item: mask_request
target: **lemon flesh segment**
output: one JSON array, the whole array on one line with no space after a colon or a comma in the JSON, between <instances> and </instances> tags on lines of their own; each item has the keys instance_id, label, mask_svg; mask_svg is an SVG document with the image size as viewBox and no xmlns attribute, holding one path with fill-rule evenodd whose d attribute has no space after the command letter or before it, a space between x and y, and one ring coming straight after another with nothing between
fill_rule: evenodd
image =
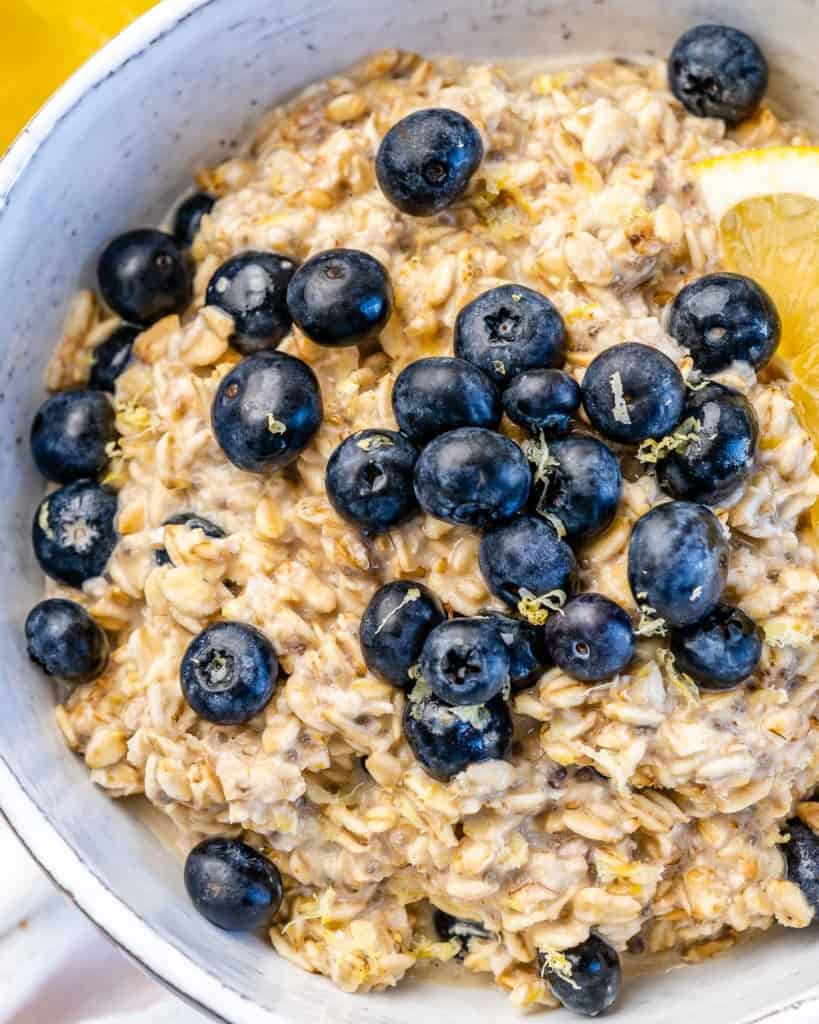
<instances>
[{"instance_id":1,"label":"lemon flesh segment","mask_svg":"<svg viewBox=\"0 0 819 1024\"><path fill-rule=\"evenodd\" d=\"M723 258L728 269L747 275L763 286L775 302L782 320L782 338L778 353L788 361L794 378L790 391L799 419L814 441L819 445L819 201L801 196L781 195L747 199L724 215L720 228ZM819 502L810 510L814 535L819 539Z\"/></svg>"},{"instance_id":2,"label":"lemon flesh segment","mask_svg":"<svg viewBox=\"0 0 819 1024\"><path fill-rule=\"evenodd\" d=\"M819 364L819 358L811 351L819 342L819 200L801 196L785 194L746 199L727 212L721 222L720 231L724 263L729 270L744 274L756 281L772 296L782 320L783 332L778 354L790 361L795 374L801 377L800 366Z\"/></svg>"}]
</instances>

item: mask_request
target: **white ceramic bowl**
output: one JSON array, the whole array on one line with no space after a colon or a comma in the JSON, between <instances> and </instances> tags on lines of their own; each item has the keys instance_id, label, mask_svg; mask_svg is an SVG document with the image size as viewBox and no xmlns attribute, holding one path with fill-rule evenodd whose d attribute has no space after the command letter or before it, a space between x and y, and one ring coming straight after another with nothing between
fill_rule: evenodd
<instances>
[{"instance_id":1,"label":"white ceramic bowl","mask_svg":"<svg viewBox=\"0 0 819 1024\"><path fill-rule=\"evenodd\" d=\"M67 751L53 720L54 691L27 661L21 632L25 614L40 596L42 582L30 549L30 519L43 486L27 455L30 418L43 396L42 377L72 291L90 282L97 255L106 239L131 226L155 223L185 186L195 165L224 156L243 135L261 107L381 46L498 57L543 53L558 58L613 53L635 56L666 54L678 33L695 22L716 18L749 30L763 46L773 66L772 94L791 111L819 123L815 68L819 29L814 0L762 0L649 2L634 0L374 0L166 0L84 66L28 127L0 166L0 495L0 708L0 805L14 828L53 878L95 922L138 961L190 1001L232 1022L444 1024L469 1014L476 1024L518 1016L499 992L484 987L409 981L394 993L362 997L343 995L324 979L300 973L258 940L228 935L206 925L185 898L180 866L130 812L93 787L83 766ZM815 932L773 935L704 966L641 978L629 984L618 1018L633 1024L681 1024L696 1010L701 1024L810 1020L819 1017Z\"/></svg>"}]
</instances>

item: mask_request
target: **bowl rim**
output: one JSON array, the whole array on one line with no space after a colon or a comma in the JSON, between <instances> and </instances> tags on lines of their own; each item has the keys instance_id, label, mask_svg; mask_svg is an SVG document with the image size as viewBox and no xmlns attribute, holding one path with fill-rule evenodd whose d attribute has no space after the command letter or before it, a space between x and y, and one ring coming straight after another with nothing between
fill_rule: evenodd
<instances>
[{"instance_id":1,"label":"bowl rim","mask_svg":"<svg viewBox=\"0 0 819 1024\"><path fill-rule=\"evenodd\" d=\"M246 1024L287 1024L287 1019L272 1007L263 1006L197 964L186 952L157 932L105 884L66 841L11 768L0 750L0 812L38 865L91 922L140 967L190 1005L212 1018ZM7 207L13 202L15 187L60 122L74 110L92 90L144 53L149 47L217 0L163 0L129 25L82 65L46 102L21 131L0 161L0 225Z\"/></svg>"},{"instance_id":2,"label":"bowl rim","mask_svg":"<svg viewBox=\"0 0 819 1024\"><path fill-rule=\"evenodd\" d=\"M107 886L65 839L14 772L0 749L0 815L50 880L113 943L139 967L189 1005L210 1018L236 1024L294 1024L273 1007L260 1004L196 963L183 949L161 935ZM162 0L119 33L75 71L27 123L0 160L0 225L17 183L58 124L94 89L184 22L220 0ZM798 1024L799 1010L819 1002L819 986L811 986L798 996L770 1005L749 1017L741 1024L760 1024L776 1019L777 1024Z\"/></svg>"}]
</instances>

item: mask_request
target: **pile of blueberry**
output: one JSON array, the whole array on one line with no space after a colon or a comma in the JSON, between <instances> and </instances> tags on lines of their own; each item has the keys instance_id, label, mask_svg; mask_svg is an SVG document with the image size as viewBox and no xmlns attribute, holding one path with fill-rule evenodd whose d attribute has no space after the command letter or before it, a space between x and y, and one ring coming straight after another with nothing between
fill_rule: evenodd
<instances>
[{"instance_id":1,"label":"pile of blueberry","mask_svg":"<svg viewBox=\"0 0 819 1024\"><path fill-rule=\"evenodd\" d=\"M35 556L46 575L64 585L81 588L86 581L102 575L117 541L115 523L117 500L115 493L100 482L109 464L109 448L117 439L114 409L109 396L130 360L135 339L140 331L165 315L184 312L192 297L192 270L186 253L204 214L213 207L213 198L198 193L182 202L176 214L173 236L157 230L137 230L120 236L107 246L99 261L98 276L101 295L123 321L94 351L89 386L60 392L44 402L34 417L30 437L32 456L44 478L60 486L41 501L33 518L32 539ZM104 632L78 603L57 598L41 602L29 615L25 628L29 654L45 671L76 683L97 677L105 668L109 643ZM159 565L168 554L159 550L156 554ZM186 521L191 517L184 515L168 522Z\"/></svg>"},{"instance_id":2,"label":"pile of blueberry","mask_svg":"<svg viewBox=\"0 0 819 1024\"><path fill-rule=\"evenodd\" d=\"M575 593L577 551L613 522L622 489L620 457L657 441L657 479L670 500L650 510L634 525L628 551L628 579L637 604L667 625L676 665L706 690L734 687L753 672L761 653L761 631L742 611L721 602L729 555L723 529L710 508L739 487L753 468L758 438L757 418L743 394L704 378L739 359L762 368L776 350L781 324L770 299L752 280L716 273L685 287L673 302L667 329L691 355L701 379L690 391L673 361L655 349L634 342L614 346L593 359L580 386L562 370L568 340L564 321L547 296L512 283L482 293L459 312L454 331L454 357L421 359L406 367L394 383L393 406L399 430L365 429L343 440L326 466L326 493L339 515L369 535L393 528L419 512L482 531L478 559L487 587L508 609L464 617L450 613L426 585L409 579L389 582L374 595L360 623L361 648L369 670L408 694L402 727L415 757L430 775L446 782L472 763L508 756L513 740L510 694L532 685L552 663L584 684L609 680L627 667L636 650L635 627L625 610L599 593ZM212 407L213 434L229 461L247 472L264 473L291 465L316 433L324 415L318 381L307 363L275 349L294 323L319 346L359 345L376 339L392 313L392 288L385 268L366 252L334 248L297 265L284 254L248 250L229 259L212 276L205 299L233 318L232 344L244 357L220 383ZM53 396L38 411L31 430L32 456L45 478L60 486L41 501L33 520L33 551L47 576L74 588L103 573L116 541L116 495L100 483L117 430L110 398L140 330L171 314L183 314L192 299L192 267L187 251L215 199L199 192L177 210L173 233L133 230L111 241L98 262L99 292L123 323L97 348L89 386ZM466 117L452 110L430 108L407 116L386 133L375 159L376 178L386 198L405 215L434 216L463 195L484 155L480 133ZM277 688L280 667L272 644L261 632L242 622L215 622L192 640L180 664L181 693L201 718L217 725L245 724L266 708ZM737 123L754 111L768 82L764 57L748 37L731 29L703 25L681 37L669 62L670 87L690 112ZM251 929L270 923L282 901L282 878L268 858L235 838L210 838L188 855L184 882L197 909L220 928ZM53 598L36 605L25 625L29 654L46 672L80 684L104 672L109 646L105 633L77 602ZM580 1013L595 1015L613 1004L620 987L620 961L612 948L596 935L563 955L541 954L540 969L558 999ZM789 856L792 869L819 906L816 843L794 827ZM443 938L459 938L462 955L484 927L436 911L435 924ZM218 524L184 511L166 521L224 537ZM499 430L503 414L530 436L523 448ZM157 566L173 564L166 548L154 553ZM578 420L581 405L591 430Z\"/></svg>"},{"instance_id":3,"label":"pile of blueberry","mask_svg":"<svg viewBox=\"0 0 819 1024\"><path fill-rule=\"evenodd\" d=\"M562 369L567 334L560 315L546 297L521 286L508 285L485 292L464 308L455 322L455 358L425 358L411 364L396 379L392 402L400 431L363 430L345 439L329 459L326 482L328 497L341 516L368 533L389 529L421 510L444 521L480 528L479 565L489 590L508 606L509 613L447 618L440 601L421 582L393 581L377 591L361 623L361 647L370 670L411 693L404 717L405 736L419 761L432 776L446 781L475 761L506 756L513 734L506 699L553 663L581 682L604 682L626 668L635 653L635 631L627 611L599 593L575 593L577 551L613 521L623 485L619 458L644 443L672 438L685 422L685 443L670 447L656 463L658 481L671 500L652 509L634 524L628 555L629 581L636 603L668 629L677 666L705 689L726 689L750 676L761 654L761 631L741 610L719 602L726 581L728 549L723 528L710 508L737 489L753 470L759 428L754 411L742 393L704 378L689 389L674 362L657 349L633 342L612 346L591 361L580 387ZM768 296L750 279L715 273L681 290L670 311L669 330L690 352L700 373L720 370L740 358L758 369L772 357L779 339L779 318ZM531 433L529 454L498 430L502 412ZM581 404L594 434L579 426Z\"/></svg>"},{"instance_id":4,"label":"pile of blueberry","mask_svg":"<svg viewBox=\"0 0 819 1024\"><path fill-rule=\"evenodd\" d=\"M315 343L332 346L358 344L375 337L392 313L390 281L382 265L367 253L339 249L318 254L297 269L294 261L274 253L248 251L230 259L216 271L207 289L207 301L231 314L235 327L231 343L245 356L219 385L212 407L212 430L225 455L240 469L259 473L273 471L293 463L315 434L322 421L322 400L316 376L304 361L274 349L296 322ZM44 497L34 516L32 535L35 554L45 574L64 585L78 587L103 573L116 543L116 495L100 481L108 465L110 447L117 439L114 410L109 395L131 358L133 343L140 331L165 316L184 313L192 297L192 268L186 252L204 215L213 207L213 198L199 193L184 201L176 214L175 237L157 230L130 231L108 244L97 267L100 291L109 307L124 320L95 350L89 387L67 390L48 399L36 413L31 430L31 450L35 463L47 480L63 486ZM63 641L67 630L99 630L78 604L69 617L65 604L42 603L27 625L32 656L52 673L75 680L88 680L103 670L105 664L82 645ZM189 511L171 516L164 525L184 524L211 537L225 536L219 525ZM155 551L156 565L168 565L171 560L165 548ZM52 649L48 659L35 652L45 645Z\"/></svg>"}]
</instances>

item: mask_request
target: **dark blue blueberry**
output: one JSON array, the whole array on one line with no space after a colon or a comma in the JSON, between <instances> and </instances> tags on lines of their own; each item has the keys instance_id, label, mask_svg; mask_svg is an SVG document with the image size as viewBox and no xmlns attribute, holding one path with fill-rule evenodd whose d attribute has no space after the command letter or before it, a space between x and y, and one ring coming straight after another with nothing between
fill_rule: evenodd
<instances>
[{"instance_id":1,"label":"dark blue blueberry","mask_svg":"<svg viewBox=\"0 0 819 1024\"><path fill-rule=\"evenodd\" d=\"M657 506L641 517L633 527L628 550L628 575L630 587L638 605L652 608L657 615L673 626L686 626L700 621L717 606L726 580L728 564L728 545L720 522L707 507L688 502L672 501Z\"/></svg>"},{"instance_id":2,"label":"dark blue blueberry","mask_svg":"<svg viewBox=\"0 0 819 1024\"><path fill-rule=\"evenodd\" d=\"M660 351L646 345L629 342L615 345L603 351L591 363L585 373L581 387L584 408L594 428L606 438L625 444L635 444L650 438L658 438L670 433L679 421L684 407L686 391L684 380L675 363Z\"/></svg>"},{"instance_id":3,"label":"dark blue blueberry","mask_svg":"<svg viewBox=\"0 0 819 1024\"><path fill-rule=\"evenodd\" d=\"M514 378L503 394L503 408L510 420L534 434L548 438L560 436L568 432L571 420L578 410L581 400L581 390L575 380L563 371L555 369L536 369L525 371Z\"/></svg>"},{"instance_id":4,"label":"dark blue blueberry","mask_svg":"<svg viewBox=\"0 0 819 1024\"><path fill-rule=\"evenodd\" d=\"M577 540L590 538L603 531L613 520L619 502L622 486L622 475L617 457L603 442L591 436L577 434L551 442L548 447L549 455L557 463L548 467L548 475L544 481L534 481L530 503L540 516L555 515L561 520L568 537Z\"/></svg>"},{"instance_id":5,"label":"dark blue blueberry","mask_svg":"<svg viewBox=\"0 0 819 1024\"><path fill-rule=\"evenodd\" d=\"M512 719L507 705L499 695L481 708L454 708L430 694L419 701L406 701L403 719L404 734L414 755L426 772L439 781L446 782L472 764L489 760L506 758L510 750L512 738Z\"/></svg>"},{"instance_id":6,"label":"dark blue blueberry","mask_svg":"<svg viewBox=\"0 0 819 1024\"><path fill-rule=\"evenodd\" d=\"M618 604L598 593L583 593L571 599L561 611L551 614L544 627L546 648L554 662L572 677L587 682L608 680L627 667L635 652L635 636L630 617Z\"/></svg>"},{"instance_id":7,"label":"dark blue blueberry","mask_svg":"<svg viewBox=\"0 0 819 1024\"><path fill-rule=\"evenodd\" d=\"M499 424L502 413L500 395L491 380L478 368L462 359L445 357L431 357L418 360L408 365L399 375L394 386L392 400L394 412L401 430L420 446L424 446L437 436L459 427L471 426L495 429Z\"/></svg>"},{"instance_id":8,"label":"dark blue blueberry","mask_svg":"<svg viewBox=\"0 0 819 1024\"><path fill-rule=\"evenodd\" d=\"M83 388L60 392L47 399L40 407L33 420L30 435L32 456L40 472L51 482L65 483L85 478L97 477L107 466L106 446L117 438L114 410L105 392Z\"/></svg>"},{"instance_id":9,"label":"dark blue blueberry","mask_svg":"<svg viewBox=\"0 0 819 1024\"><path fill-rule=\"evenodd\" d=\"M572 589L575 567L575 559L571 548L560 538L552 525L543 519L529 515L522 515L490 528L482 537L479 548L479 565L485 581L491 592L513 608L517 607L525 591L534 596L541 596L558 589L567 593Z\"/></svg>"},{"instance_id":10,"label":"dark blue blueberry","mask_svg":"<svg viewBox=\"0 0 819 1024\"><path fill-rule=\"evenodd\" d=\"M361 619L360 640L363 657L369 670L399 687L412 689L413 683L408 672L419 660L424 643L430 632L447 618L444 607L435 594L423 584L414 581L398 580L383 585L371 599Z\"/></svg>"},{"instance_id":11,"label":"dark blue blueberry","mask_svg":"<svg viewBox=\"0 0 819 1024\"><path fill-rule=\"evenodd\" d=\"M239 468L252 472L279 469L292 463L310 442L321 424L323 413L322 400L318 382L312 369L299 359L281 352L260 352L245 358L221 381L212 406L212 428L217 441L229 460Z\"/></svg>"},{"instance_id":12,"label":"dark blue blueberry","mask_svg":"<svg viewBox=\"0 0 819 1024\"><path fill-rule=\"evenodd\" d=\"M724 272L704 276L683 288L674 299L670 309L668 331L682 347L688 349L697 369L707 374L726 368L735 360L747 362L757 370L765 366L774 355L781 337L781 320L772 299L755 281L743 276Z\"/></svg>"},{"instance_id":13,"label":"dark blue blueberry","mask_svg":"<svg viewBox=\"0 0 819 1024\"><path fill-rule=\"evenodd\" d=\"M688 112L698 117L720 118L733 127L753 114L763 97L768 86L768 67L763 53L751 38L739 30L720 25L699 25L686 32L675 44L668 61L668 79L671 90Z\"/></svg>"},{"instance_id":14,"label":"dark blue blueberry","mask_svg":"<svg viewBox=\"0 0 819 1024\"><path fill-rule=\"evenodd\" d=\"M763 632L753 620L739 609L725 604L720 604L698 623L674 629L671 634L670 647L674 655L677 668L691 676L703 690L728 690L739 684L754 672L762 653Z\"/></svg>"},{"instance_id":15,"label":"dark blue blueberry","mask_svg":"<svg viewBox=\"0 0 819 1024\"><path fill-rule=\"evenodd\" d=\"M465 192L483 157L483 144L478 130L468 119L454 110L434 108L417 111L402 119L387 132L378 149L375 166L378 183L386 198L401 211L412 216L430 216L449 206Z\"/></svg>"},{"instance_id":16,"label":"dark blue blueberry","mask_svg":"<svg viewBox=\"0 0 819 1024\"><path fill-rule=\"evenodd\" d=\"M116 494L91 480L73 482L46 496L40 503L35 514L32 527L32 541L35 555L44 573L56 581L80 588L85 581L102 575L117 542L115 519L117 508Z\"/></svg>"},{"instance_id":17,"label":"dark blue blueberry","mask_svg":"<svg viewBox=\"0 0 819 1024\"><path fill-rule=\"evenodd\" d=\"M819 914L819 838L807 824L795 818L787 822L785 829L790 837L783 847L787 868L787 878L801 889L803 894L816 913Z\"/></svg>"},{"instance_id":18,"label":"dark blue blueberry","mask_svg":"<svg viewBox=\"0 0 819 1024\"><path fill-rule=\"evenodd\" d=\"M404 521L418 511L413 485L413 475L419 451L403 434L389 430L366 429L349 436L333 452L327 465L325 481L328 498L340 516L366 532L375 533L386 530Z\"/></svg>"},{"instance_id":19,"label":"dark blue blueberry","mask_svg":"<svg viewBox=\"0 0 819 1024\"><path fill-rule=\"evenodd\" d=\"M281 904L283 897L283 886L279 871L270 860L250 846L236 839L213 837L202 841L189 852L185 865L184 879L187 892L196 909L212 924L229 931L251 931L270 924Z\"/></svg>"},{"instance_id":20,"label":"dark blue blueberry","mask_svg":"<svg viewBox=\"0 0 819 1024\"><path fill-rule=\"evenodd\" d=\"M421 675L437 697L451 705L469 705L484 704L500 693L510 682L510 667L508 651L491 621L479 617L452 619L441 624L431 631L424 644L420 660Z\"/></svg>"},{"instance_id":21,"label":"dark blue blueberry","mask_svg":"<svg viewBox=\"0 0 819 1024\"><path fill-rule=\"evenodd\" d=\"M207 304L218 307L234 319L234 331L230 339L232 345L243 354L248 355L275 348L290 329L292 321L287 306L287 289L295 270L295 263L287 257L272 252L248 250L229 259L215 272L208 285L206 295Z\"/></svg>"},{"instance_id":22,"label":"dark blue blueberry","mask_svg":"<svg viewBox=\"0 0 819 1024\"><path fill-rule=\"evenodd\" d=\"M436 907L433 910L433 923L437 934L440 940L445 942L456 941L460 947L456 959L463 959L469 950L472 939L486 939L490 937L490 933L480 923L463 919L457 918Z\"/></svg>"},{"instance_id":23,"label":"dark blue blueberry","mask_svg":"<svg viewBox=\"0 0 819 1024\"><path fill-rule=\"evenodd\" d=\"M151 229L141 229L128 232L114 239L103 252L98 265L98 281L101 293L107 305L125 321L147 327L167 315L184 313L192 297L192 273L186 257L173 237L163 232Z\"/></svg>"},{"instance_id":24,"label":"dark blue blueberry","mask_svg":"<svg viewBox=\"0 0 819 1024\"><path fill-rule=\"evenodd\" d=\"M112 393L116 390L116 379L126 369L131 358L134 342L141 330L130 325L124 324L118 327L102 342L94 348L92 355L92 363L89 383L92 388Z\"/></svg>"},{"instance_id":25,"label":"dark blue blueberry","mask_svg":"<svg viewBox=\"0 0 819 1024\"><path fill-rule=\"evenodd\" d=\"M531 475L526 458L518 445L505 436L483 428L468 427L454 430L435 438L422 452L415 469L415 492L422 508L431 515L452 523L484 527L511 517L523 507L529 494Z\"/></svg>"},{"instance_id":26,"label":"dark blue blueberry","mask_svg":"<svg viewBox=\"0 0 819 1024\"><path fill-rule=\"evenodd\" d=\"M567 334L563 319L554 304L541 293L520 285L510 284L496 287L481 294L460 311L455 323L454 340L455 354L479 367L503 389L525 370L561 367L565 357Z\"/></svg>"},{"instance_id":27,"label":"dark blue blueberry","mask_svg":"<svg viewBox=\"0 0 819 1024\"><path fill-rule=\"evenodd\" d=\"M271 643L258 629L244 623L225 621L209 625L191 641L181 662L180 671L181 686L186 701L201 718L218 725L228 725L245 723L261 712L270 701L275 691L278 675L278 661Z\"/></svg>"},{"instance_id":28,"label":"dark blue blueberry","mask_svg":"<svg viewBox=\"0 0 819 1024\"><path fill-rule=\"evenodd\" d=\"M295 272L287 291L287 303L291 318L311 340L320 345L338 347L363 343L377 336L388 321L392 311L392 290L388 272L376 258L363 251L339 248L319 253L308 260Z\"/></svg>"},{"instance_id":29,"label":"dark blue blueberry","mask_svg":"<svg viewBox=\"0 0 819 1024\"><path fill-rule=\"evenodd\" d=\"M594 1017L609 1009L618 999L621 987L622 975L619 957L615 949L597 935L593 934L584 942L561 953L568 966L556 966L548 955L539 954L539 963L541 974L555 997L569 1010L579 1014Z\"/></svg>"},{"instance_id":30,"label":"dark blue blueberry","mask_svg":"<svg viewBox=\"0 0 819 1024\"><path fill-rule=\"evenodd\" d=\"M202 218L212 210L216 201L215 197L206 193L198 192L189 196L181 202L175 213L173 233L179 244L187 249L191 246L200 228Z\"/></svg>"},{"instance_id":31,"label":"dark blue blueberry","mask_svg":"<svg viewBox=\"0 0 819 1024\"><path fill-rule=\"evenodd\" d=\"M685 448L673 451L657 464L657 474L661 486L674 498L696 501L711 505L719 502L737 488L751 474L757 450L759 427L755 412L745 396L733 389L710 381L706 386L691 393L683 415L694 418L700 425L699 436L689 442Z\"/></svg>"},{"instance_id":32,"label":"dark blue blueberry","mask_svg":"<svg viewBox=\"0 0 819 1024\"><path fill-rule=\"evenodd\" d=\"M59 599L48 599L35 606L25 621L25 633L29 657L49 675L58 676L72 682L86 682L99 676L105 668L109 649L106 634L81 605L69 600Z\"/></svg>"},{"instance_id":33,"label":"dark blue blueberry","mask_svg":"<svg viewBox=\"0 0 819 1024\"><path fill-rule=\"evenodd\" d=\"M524 620L516 618L494 610L488 609L478 613L492 622L507 650L510 662L510 680L513 693L522 690L534 684L546 670L549 664L549 659L546 652L541 629Z\"/></svg>"},{"instance_id":34,"label":"dark blue blueberry","mask_svg":"<svg viewBox=\"0 0 819 1024\"><path fill-rule=\"evenodd\" d=\"M193 513L184 512L173 515L164 521L163 526L176 525L183 525L192 530L199 529L208 537L219 539L226 537L224 531L214 523ZM154 551L154 561L157 566L165 566L174 564L166 549L162 547Z\"/></svg>"}]
</instances>

